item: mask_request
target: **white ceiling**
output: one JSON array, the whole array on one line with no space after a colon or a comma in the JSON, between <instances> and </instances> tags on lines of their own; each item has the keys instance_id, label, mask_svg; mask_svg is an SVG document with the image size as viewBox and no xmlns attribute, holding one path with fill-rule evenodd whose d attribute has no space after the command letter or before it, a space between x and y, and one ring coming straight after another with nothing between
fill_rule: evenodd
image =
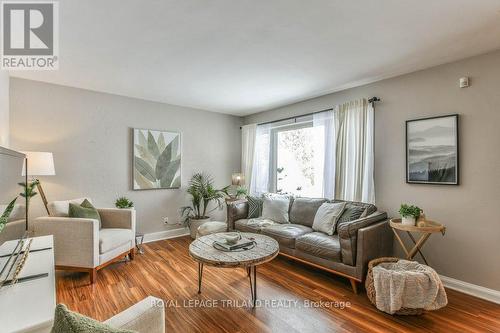
<instances>
[{"instance_id":1,"label":"white ceiling","mask_svg":"<svg viewBox=\"0 0 500 333\"><path fill-rule=\"evenodd\" d=\"M176 0L161 1L113 0L60 0L60 67L59 71L11 72L13 76L219 112L237 115L247 115L361 84L433 66L500 48L500 0L494 0L268 0Z\"/></svg>"}]
</instances>

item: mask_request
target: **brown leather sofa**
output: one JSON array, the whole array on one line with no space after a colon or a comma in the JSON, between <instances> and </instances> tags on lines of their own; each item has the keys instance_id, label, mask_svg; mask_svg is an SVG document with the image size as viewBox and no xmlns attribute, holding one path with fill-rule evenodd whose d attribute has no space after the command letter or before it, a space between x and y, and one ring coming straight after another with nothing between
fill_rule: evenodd
<instances>
[{"instance_id":1,"label":"brown leather sofa","mask_svg":"<svg viewBox=\"0 0 500 333\"><path fill-rule=\"evenodd\" d=\"M365 278L368 262L375 258L392 255L393 236L389 226L386 213L378 211L375 205L357 202L348 202L347 206L351 205L358 207L363 211L360 217L355 220L345 220L339 223L333 237L321 232L316 232L311 228L316 212L321 204L328 201L327 199L295 198L291 200L289 212L289 224L277 224L261 227L248 222L248 202L244 199L228 203L228 228L232 230L259 233L272 237L278 241L280 248L280 254L293 259L328 271L348 278L355 293L357 293L357 283L362 282ZM334 200L331 202L340 202L340 200Z\"/></svg>"}]
</instances>

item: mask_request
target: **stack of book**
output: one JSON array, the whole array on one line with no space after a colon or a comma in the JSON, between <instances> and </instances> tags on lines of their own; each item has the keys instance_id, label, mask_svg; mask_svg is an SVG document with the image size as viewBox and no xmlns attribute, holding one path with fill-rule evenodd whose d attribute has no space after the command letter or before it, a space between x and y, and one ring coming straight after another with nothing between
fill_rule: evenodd
<instances>
[{"instance_id":1,"label":"stack of book","mask_svg":"<svg viewBox=\"0 0 500 333\"><path fill-rule=\"evenodd\" d=\"M253 245L253 241L245 238L242 238L235 243L233 244L229 244L222 240L220 241L215 241L216 245L226 250L231 251L232 251L252 246Z\"/></svg>"}]
</instances>

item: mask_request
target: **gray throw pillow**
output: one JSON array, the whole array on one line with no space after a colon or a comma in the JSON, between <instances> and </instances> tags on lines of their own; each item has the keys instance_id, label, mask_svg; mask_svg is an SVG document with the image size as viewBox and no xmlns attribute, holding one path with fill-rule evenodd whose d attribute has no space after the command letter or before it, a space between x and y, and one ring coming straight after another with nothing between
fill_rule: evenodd
<instances>
[{"instance_id":1,"label":"gray throw pillow","mask_svg":"<svg viewBox=\"0 0 500 333\"><path fill-rule=\"evenodd\" d=\"M335 233L339 225L356 220L362 217L362 216L366 209L365 207L354 205L353 204L348 202L342 214L339 218L335 227L334 232Z\"/></svg>"},{"instance_id":2,"label":"gray throw pillow","mask_svg":"<svg viewBox=\"0 0 500 333\"><path fill-rule=\"evenodd\" d=\"M316 213L312 227L313 230L325 233L329 235L333 235L337 222L339 218L343 212L346 205L345 201L340 203L324 203L321 205Z\"/></svg>"},{"instance_id":3,"label":"gray throw pillow","mask_svg":"<svg viewBox=\"0 0 500 333\"><path fill-rule=\"evenodd\" d=\"M259 197L249 196L247 196L248 208L248 214L247 218L249 219L253 218L257 218L261 216L262 215L263 199Z\"/></svg>"},{"instance_id":4,"label":"gray throw pillow","mask_svg":"<svg viewBox=\"0 0 500 333\"><path fill-rule=\"evenodd\" d=\"M363 213L366 209L365 207L355 205L348 203L347 204L344 211L340 217L338 221L338 224L342 224L341 223L353 221L359 219Z\"/></svg>"},{"instance_id":5,"label":"gray throw pillow","mask_svg":"<svg viewBox=\"0 0 500 333\"><path fill-rule=\"evenodd\" d=\"M50 333L91 333L89 332L98 333L138 333L135 331L117 329L88 317L82 315L68 310L64 304L58 304L55 309L54 324Z\"/></svg>"}]
</instances>

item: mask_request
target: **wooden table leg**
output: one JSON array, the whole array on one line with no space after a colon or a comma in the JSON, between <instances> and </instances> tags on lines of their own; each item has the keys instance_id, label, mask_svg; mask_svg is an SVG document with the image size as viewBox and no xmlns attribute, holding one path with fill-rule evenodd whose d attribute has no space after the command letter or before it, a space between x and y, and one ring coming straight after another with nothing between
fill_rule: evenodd
<instances>
[{"instance_id":1,"label":"wooden table leg","mask_svg":"<svg viewBox=\"0 0 500 333\"><path fill-rule=\"evenodd\" d=\"M254 266L250 266L250 273L248 274L250 285L251 296L252 302L252 307L254 308L256 307L257 293L257 280L256 282L257 277L256 275L257 271L257 267L255 264ZM252 276L253 274L253 278Z\"/></svg>"},{"instance_id":2,"label":"wooden table leg","mask_svg":"<svg viewBox=\"0 0 500 333\"><path fill-rule=\"evenodd\" d=\"M411 260L415 255L417 252L423 245L429 237L430 237L431 233L427 233L423 235L422 235L415 245L409 253L407 258Z\"/></svg>"},{"instance_id":3,"label":"wooden table leg","mask_svg":"<svg viewBox=\"0 0 500 333\"><path fill-rule=\"evenodd\" d=\"M417 243L415 239L411 233L412 232L407 231L407 233L410 238L414 244L415 246ZM421 251L420 247L419 249L418 247L418 252L424 261L427 266L428 264L425 257Z\"/></svg>"},{"instance_id":4,"label":"wooden table leg","mask_svg":"<svg viewBox=\"0 0 500 333\"><path fill-rule=\"evenodd\" d=\"M203 263L199 262L198 265L198 294L202 293L201 292L202 279L203 271Z\"/></svg>"},{"instance_id":5,"label":"wooden table leg","mask_svg":"<svg viewBox=\"0 0 500 333\"><path fill-rule=\"evenodd\" d=\"M399 242L407 257L409 256L409 253L404 244L404 243L397 232L393 227L392 230L394 233L396 237L396 238Z\"/></svg>"}]
</instances>

